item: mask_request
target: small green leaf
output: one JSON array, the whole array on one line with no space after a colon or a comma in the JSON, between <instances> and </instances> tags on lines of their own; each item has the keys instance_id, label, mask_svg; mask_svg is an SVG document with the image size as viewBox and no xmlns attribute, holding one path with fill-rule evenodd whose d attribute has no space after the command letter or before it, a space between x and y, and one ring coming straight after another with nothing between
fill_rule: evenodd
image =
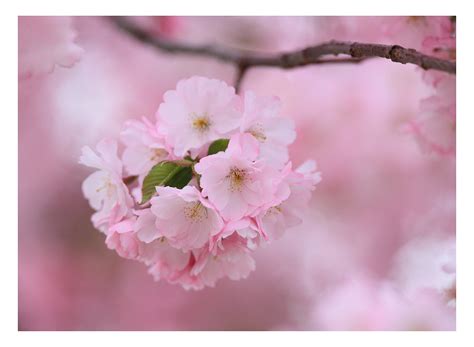
<instances>
[{"instance_id":1,"label":"small green leaf","mask_svg":"<svg viewBox=\"0 0 474 347\"><path fill-rule=\"evenodd\" d=\"M208 150L208 155L216 154L217 153L221 151L225 151L227 148L229 141L229 139L218 139L211 143Z\"/></svg>"},{"instance_id":2,"label":"small green leaf","mask_svg":"<svg viewBox=\"0 0 474 347\"><path fill-rule=\"evenodd\" d=\"M143 181L142 192L142 204L150 200L156 191L155 186L168 186L175 187L180 189L187 185L192 178L192 168L180 166L175 163L168 161L164 161L157 164L152 168Z\"/></svg>"},{"instance_id":3,"label":"small green leaf","mask_svg":"<svg viewBox=\"0 0 474 347\"><path fill-rule=\"evenodd\" d=\"M179 169L174 176L169 180L167 184L164 185L174 187L180 189L181 189L187 185L191 180L193 175L192 168L190 167L180 167L180 171Z\"/></svg>"}]
</instances>

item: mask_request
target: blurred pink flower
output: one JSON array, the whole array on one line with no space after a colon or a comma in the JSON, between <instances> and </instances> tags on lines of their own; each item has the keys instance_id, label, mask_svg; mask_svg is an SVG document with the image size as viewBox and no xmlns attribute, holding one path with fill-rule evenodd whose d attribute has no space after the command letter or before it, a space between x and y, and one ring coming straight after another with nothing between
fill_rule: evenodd
<instances>
[{"instance_id":1,"label":"blurred pink flower","mask_svg":"<svg viewBox=\"0 0 474 347\"><path fill-rule=\"evenodd\" d=\"M55 66L68 67L72 67L81 57L83 53L83 49L74 42L76 34L72 24L73 18L56 16L57 17L33 16L18 16L18 28L19 78L24 79L35 75L39 75L52 72Z\"/></svg>"},{"instance_id":2,"label":"blurred pink flower","mask_svg":"<svg viewBox=\"0 0 474 347\"><path fill-rule=\"evenodd\" d=\"M455 315L453 310L445 306L439 295L431 291L421 291L409 298L402 295L388 282L379 282L362 277L356 277L320 297L321 301L313 316L317 328L327 330L455 330Z\"/></svg>"},{"instance_id":3,"label":"blurred pink flower","mask_svg":"<svg viewBox=\"0 0 474 347\"><path fill-rule=\"evenodd\" d=\"M449 16L406 16L402 17L388 17L390 23L387 27L387 35L391 36L397 43L406 47L422 51L424 53L431 55L433 54L429 46L426 45L428 38L446 38L451 36L453 28L453 25Z\"/></svg>"},{"instance_id":4,"label":"blurred pink flower","mask_svg":"<svg viewBox=\"0 0 474 347\"><path fill-rule=\"evenodd\" d=\"M456 241L454 237L445 235L436 231L436 227L442 223L439 222L432 226L433 230L427 235L416 237L400 248L394 258L393 268L391 271L391 278L406 295L411 296L422 290L434 290L444 299L446 304L455 308L456 302L456 259L455 255Z\"/></svg>"},{"instance_id":5,"label":"blurred pink flower","mask_svg":"<svg viewBox=\"0 0 474 347\"><path fill-rule=\"evenodd\" d=\"M428 153L433 152L442 155L453 155L455 152L456 136L456 120L448 113L444 112L445 110L439 107L439 100L436 96L424 100L422 101L420 113L410 124L418 142L423 150Z\"/></svg>"}]
</instances>

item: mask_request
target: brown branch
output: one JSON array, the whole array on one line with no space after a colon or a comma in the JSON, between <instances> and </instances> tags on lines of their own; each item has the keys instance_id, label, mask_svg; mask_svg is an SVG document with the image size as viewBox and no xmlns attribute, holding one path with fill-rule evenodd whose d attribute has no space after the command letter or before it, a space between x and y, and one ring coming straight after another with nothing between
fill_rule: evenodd
<instances>
[{"instance_id":1,"label":"brown branch","mask_svg":"<svg viewBox=\"0 0 474 347\"><path fill-rule=\"evenodd\" d=\"M287 69L316 64L335 63L358 63L368 58L378 57L388 59L394 62L417 65L426 70L430 69L456 74L456 62L441 59L423 54L413 49L406 48L396 45L388 45L365 43L332 41L313 46L300 50L270 55L263 55L253 52L209 45L196 45L173 42L150 34L120 17L111 17L112 21L121 29L136 39L163 51L203 56L234 64L237 68L237 88L241 83L245 73L250 67L276 67ZM326 56L336 56L341 55L351 56L347 59L322 59Z\"/></svg>"}]
</instances>

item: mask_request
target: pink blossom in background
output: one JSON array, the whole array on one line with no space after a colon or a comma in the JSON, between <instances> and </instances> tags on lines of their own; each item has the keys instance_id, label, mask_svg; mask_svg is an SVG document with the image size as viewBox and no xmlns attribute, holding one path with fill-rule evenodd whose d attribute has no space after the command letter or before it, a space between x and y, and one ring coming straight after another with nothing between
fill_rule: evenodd
<instances>
[{"instance_id":1,"label":"pink blossom in background","mask_svg":"<svg viewBox=\"0 0 474 347\"><path fill-rule=\"evenodd\" d=\"M331 293L327 293L325 297L320 298L322 302L315 313L315 324L325 330L450 330L454 329L454 310L447 307L437 294L430 291L418 292L411 297L406 297L401 294L388 283L378 283L362 278L357 278L341 285Z\"/></svg>"},{"instance_id":2,"label":"pink blossom in background","mask_svg":"<svg viewBox=\"0 0 474 347\"><path fill-rule=\"evenodd\" d=\"M77 34L73 26L73 19L68 17L40 17L42 16L28 17L21 16L18 18L19 32L19 79L28 78L32 76L52 72L55 66L68 67L72 67L75 63L79 61L83 53L83 49L74 42Z\"/></svg>"},{"instance_id":3,"label":"pink blossom in background","mask_svg":"<svg viewBox=\"0 0 474 347\"><path fill-rule=\"evenodd\" d=\"M357 64L322 64L293 69L254 67L247 71L239 93L232 92L236 72L234 66L205 57L165 53L146 46L118 30L109 19L97 17L19 17L19 330L455 330L456 290L456 189L456 77L376 58ZM448 60L456 60L455 22L449 17L128 17L153 34L189 44L212 44L269 52L297 49L332 39L402 45ZM219 166L224 177L226 162L241 164L259 176L260 160L273 157L275 163L237 203L249 214L241 219L226 210L219 233L208 233L207 245L194 252L187 247L203 240L182 238L181 229L162 231L174 236L167 241L155 226L157 217L150 208L138 209L131 202L142 201L140 187L148 170L162 160L175 160L189 148L193 157L207 154L207 142L232 132L242 133L235 152L221 152L202 169L201 185L209 181L208 193L195 196L208 201L210 210L225 210L221 194L213 196L212 166ZM220 112L229 120L206 133L206 142L192 125L169 115L179 110L195 112L198 118ZM91 149L86 152L91 169L77 164L84 145ZM177 84L194 76L221 82ZM104 137L117 140L117 152L113 146L95 147ZM125 194L121 179L138 175ZM92 174L98 179L90 179L85 200L80 184ZM100 212L97 224L105 233L97 232L89 218ZM208 98L209 109L199 104L200 97ZM179 126L188 128L184 143ZM165 141L166 134L172 134L173 141ZM165 118L167 127L156 126ZM99 223L107 215L108 223Z\"/></svg>"}]
</instances>

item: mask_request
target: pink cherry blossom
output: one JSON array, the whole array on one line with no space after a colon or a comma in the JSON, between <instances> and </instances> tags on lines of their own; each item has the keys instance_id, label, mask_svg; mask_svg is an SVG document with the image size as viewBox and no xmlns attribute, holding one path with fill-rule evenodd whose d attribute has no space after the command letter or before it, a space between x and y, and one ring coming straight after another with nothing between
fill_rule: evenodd
<instances>
[{"instance_id":1,"label":"pink cherry blossom","mask_svg":"<svg viewBox=\"0 0 474 347\"><path fill-rule=\"evenodd\" d=\"M159 136L155 125L143 116L142 121L132 120L126 122L124 128L121 133L121 139L126 147L122 155L124 167L130 175L135 175L142 176L147 174L154 165L169 158L163 137Z\"/></svg>"},{"instance_id":2,"label":"pink cherry blossom","mask_svg":"<svg viewBox=\"0 0 474 347\"><path fill-rule=\"evenodd\" d=\"M361 276L357 276L333 289L327 291L314 313L315 326L311 327L326 330L454 330L454 311L444 305L440 297L434 291L425 291L417 293L411 297L407 297L402 294L389 282L379 282Z\"/></svg>"},{"instance_id":3,"label":"pink cherry blossom","mask_svg":"<svg viewBox=\"0 0 474 347\"><path fill-rule=\"evenodd\" d=\"M107 233L106 244L108 248L114 250L122 257L128 259L136 259L139 254L139 247L140 242L137 238L133 230L134 218L130 218L122 221L113 225L108 229Z\"/></svg>"},{"instance_id":4,"label":"pink cherry blossom","mask_svg":"<svg viewBox=\"0 0 474 347\"><path fill-rule=\"evenodd\" d=\"M188 150L197 149L212 141L226 136L231 131L238 128L241 115L238 111L238 98L233 87L229 86L223 81L201 77L193 77L179 81L175 90L169 91L164 94L164 101L158 108L159 130L166 138L169 145L174 148L174 154L178 156L184 156Z\"/></svg>"},{"instance_id":5,"label":"pink cherry blossom","mask_svg":"<svg viewBox=\"0 0 474 347\"><path fill-rule=\"evenodd\" d=\"M408 47L420 50L427 54L432 55L429 47L425 46L425 40L429 37L448 37L452 34L453 24L448 16L405 16L403 17L392 17L391 22L387 27L387 34L402 45Z\"/></svg>"},{"instance_id":6,"label":"pink cherry blossom","mask_svg":"<svg viewBox=\"0 0 474 347\"><path fill-rule=\"evenodd\" d=\"M436 234L432 234L418 237L413 239L400 248L394 258L394 264L391 273L391 277L407 295L412 296L421 290L427 289L436 291L449 307L456 307L456 258L455 254L456 242L455 238L443 236L440 231L436 231ZM433 223L432 221L422 228L428 227L432 230L436 230L440 223ZM436 221L440 220L439 209L434 209Z\"/></svg>"},{"instance_id":7,"label":"pink cherry blossom","mask_svg":"<svg viewBox=\"0 0 474 347\"><path fill-rule=\"evenodd\" d=\"M175 283L185 270L187 265L188 265L191 253L177 249L171 246L165 238L161 238L149 243L140 243L140 251L139 260L149 266L149 271L157 281L161 279L167 280L171 283Z\"/></svg>"},{"instance_id":8,"label":"pink cherry blossom","mask_svg":"<svg viewBox=\"0 0 474 347\"><path fill-rule=\"evenodd\" d=\"M200 192L195 187L187 186L182 189L178 189L169 187L157 187L158 196L151 200L151 211L155 218L154 223L156 228L153 232L139 233L139 237L145 242L149 242L161 237L165 237L173 247L180 249L187 250L203 247L212 237L220 232L224 224L222 219L212 206L207 199L203 198Z\"/></svg>"},{"instance_id":9,"label":"pink cherry blossom","mask_svg":"<svg viewBox=\"0 0 474 347\"><path fill-rule=\"evenodd\" d=\"M125 147L122 155L123 164L117 154L117 142L103 139L97 146L98 155L88 147L84 147L81 163L99 170L83 182L83 193L97 211L92 218L94 225L106 234L106 246L124 258L137 260L145 264L155 280L162 280L196 290L215 285L219 279L226 277L235 280L247 277L256 267L250 253L267 241L275 240L287 230L301 222L300 215L307 206L315 185L321 180L314 162L308 161L294 171L288 156L288 146L295 138L294 123L279 116L280 104L277 98L256 97L252 92L247 92L243 102L226 83L201 77L193 77L179 82L176 90L167 93L157 115L157 124L152 123L145 118L126 122L121 134L121 141ZM146 176L155 164L164 160L185 162L192 167L192 177L182 189L167 186L155 186L157 195L148 202L139 205L134 203L123 177L123 166L128 175L138 176L138 182L129 183L134 199L141 202L141 191ZM209 132L193 138L192 127L187 123L188 131L177 125L193 112L205 113ZM225 151L207 155L212 140L231 137ZM174 179L170 172L168 185Z\"/></svg>"},{"instance_id":10,"label":"pink cherry blossom","mask_svg":"<svg viewBox=\"0 0 474 347\"><path fill-rule=\"evenodd\" d=\"M153 238L156 232L155 221L156 217L153 214L150 209L136 210L135 213L138 217L133 224L132 228L139 242L139 254L137 259L149 267L149 272L157 281L163 279L172 282L179 278L188 265L191 253L172 247L168 241L164 236L157 238Z\"/></svg>"},{"instance_id":11,"label":"pink cherry blossom","mask_svg":"<svg viewBox=\"0 0 474 347\"><path fill-rule=\"evenodd\" d=\"M217 280L223 277L227 277L233 280L237 280L245 278L255 269L255 262L248 252L250 252L243 241L240 237L233 237L227 239L222 242L222 248L218 248L217 253L212 253L207 249L202 249L196 252L196 263L191 270L191 275L198 277L204 285L214 287Z\"/></svg>"},{"instance_id":12,"label":"pink cherry blossom","mask_svg":"<svg viewBox=\"0 0 474 347\"><path fill-rule=\"evenodd\" d=\"M291 165L287 165L283 172L282 179L279 186L284 188L285 193L280 195L274 195L278 198L272 201L271 206L265 209L256 216L256 222L260 233L265 239L274 240L280 238L287 229L299 225L302 221L302 214L306 209L311 196L311 191L315 189L315 185L321 180L320 173L316 171L316 163L313 161L307 161L294 171L291 171ZM286 189L290 190L286 194Z\"/></svg>"},{"instance_id":13,"label":"pink cherry blossom","mask_svg":"<svg viewBox=\"0 0 474 347\"><path fill-rule=\"evenodd\" d=\"M420 104L420 111L416 118L409 123L409 127L414 134L420 146L424 152L451 156L455 154L456 112L456 98L455 77L436 71L423 71L423 80L434 88L432 95L422 100ZM406 22L410 23L411 34L415 33L417 35L410 35L417 41L411 46L429 55L449 60L456 60L456 34L455 23L448 17L426 16L428 17L412 17L400 19L400 23Z\"/></svg>"},{"instance_id":14,"label":"pink cherry blossom","mask_svg":"<svg viewBox=\"0 0 474 347\"><path fill-rule=\"evenodd\" d=\"M18 19L19 67L19 77L22 79L28 78L34 75L39 75L52 72L55 66L68 67L72 67L81 57L83 53L83 49L77 45L74 41L76 34L72 24L73 18L69 17L22 16L21 15Z\"/></svg>"},{"instance_id":15,"label":"pink cherry blossom","mask_svg":"<svg viewBox=\"0 0 474 347\"><path fill-rule=\"evenodd\" d=\"M439 74L430 74L425 78L434 84L435 91L433 95L421 101L420 106L420 112L414 120L409 124L423 150L427 152L434 152L441 155L452 155L455 153L456 137L456 92L455 79L451 76L439 76Z\"/></svg>"},{"instance_id":16,"label":"pink cherry blossom","mask_svg":"<svg viewBox=\"0 0 474 347\"><path fill-rule=\"evenodd\" d=\"M82 190L84 195L89 201L90 206L97 211L91 218L95 227L103 231L110 221L113 214L113 223L117 222L129 213L129 209L133 206L133 201L126 186L122 180L122 164L117 155L117 145L116 141L105 139L98 143L97 148L98 155L88 146L83 147L79 163L99 170L93 173L85 179L82 185Z\"/></svg>"},{"instance_id":17,"label":"pink cherry blossom","mask_svg":"<svg viewBox=\"0 0 474 347\"><path fill-rule=\"evenodd\" d=\"M261 161L256 161L259 153L259 143L251 134L236 134L231 138L227 150L201 159L199 163L195 165L196 172L201 175L200 183L203 189L202 193L217 209L226 221L240 219L262 205L268 200L272 198L273 190L273 182L276 177L272 170Z\"/></svg>"},{"instance_id":18,"label":"pink cherry blossom","mask_svg":"<svg viewBox=\"0 0 474 347\"><path fill-rule=\"evenodd\" d=\"M240 128L241 132L247 132L253 135L260 143L260 151L259 158L264 159L270 165L280 168L288 161L288 146L296 139L296 133L294 127L294 122L290 119L279 116L281 108L281 103L277 97L257 97L254 92L247 91L244 96L244 110Z\"/></svg>"},{"instance_id":19,"label":"pink cherry blossom","mask_svg":"<svg viewBox=\"0 0 474 347\"><path fill-rule=\"evenodd\" d=\"M247 240L247 245L246 245L248 249L256 249L256 242L258 242L259 230L254 219L249 217L245 217L236 221L229 221L225 223L225 225L220 233L211 238L209 248L211 252L215 252L218 247L222 249L222 241L235 233L239 235L243 239Z\"/></svg>"}]
</instances>

